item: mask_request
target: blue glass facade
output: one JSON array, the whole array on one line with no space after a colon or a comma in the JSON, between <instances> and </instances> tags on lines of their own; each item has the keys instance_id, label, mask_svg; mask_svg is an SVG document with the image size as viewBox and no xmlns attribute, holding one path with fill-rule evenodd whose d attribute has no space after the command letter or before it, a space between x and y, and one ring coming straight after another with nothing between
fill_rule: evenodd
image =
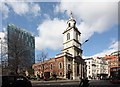
<instances>
[{"instance_id":1,"label":"blue glass facade","mask_svg":"<svg viewBox=\"0 0 120 87\"><path fill-rule=\"evenodd\" d=\"M35 62L35 40L34 36L30 33L20 28L19 28L12 24L9 24L7 27L7 34L8 50L8 66L12 68L12 67L16 66L20 69L24 67L25 68L31 68L32 66Z\"/></svg>"}]
</instances>

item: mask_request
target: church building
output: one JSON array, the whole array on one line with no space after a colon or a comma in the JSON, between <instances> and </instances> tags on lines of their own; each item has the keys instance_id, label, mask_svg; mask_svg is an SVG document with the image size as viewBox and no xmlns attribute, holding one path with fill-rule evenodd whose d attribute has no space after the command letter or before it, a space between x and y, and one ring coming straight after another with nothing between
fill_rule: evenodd
<instances>
[{"instance_id":1,"label":"church building","mask_svg":"<svg viewBox=\"0 0 120 87\"><path fill-rule=\"evenodd\" d=\"M40 62L33 65L33 68L36 76L38 73L40 76L43 75L43 71L44 71L44 75L48 75L46 76L50 77L54 74L56 74L58 78L71 79L76 80L74 79L79 79L86 76L86 64L84 60L83 58L82 60L82 52L80 40L81 33L80 32L76 26L76 21L73 16L71 11L69 20L67 22L67 28L63 33L63 48L61 52L61 53L56 55L55 58L50 58L50 59L43 62ZM44 63L44 70L43 70L42 66Z\"/></svg>"}]
</instances>

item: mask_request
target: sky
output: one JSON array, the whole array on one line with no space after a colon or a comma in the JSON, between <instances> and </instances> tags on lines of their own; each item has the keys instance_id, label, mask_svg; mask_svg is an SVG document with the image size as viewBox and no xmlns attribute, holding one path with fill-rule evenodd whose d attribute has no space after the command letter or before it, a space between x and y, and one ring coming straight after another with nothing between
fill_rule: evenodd
<instances>
[{"instance_id":1,"label":"sky","mask_svg":"<svg viewBox=\"0 0 120 87\"><path fill-rule=\"evenodd\" d=\"M2 31L5 29L8 24L13 24L18 27L22 28L31 33L35 36L35 54L37 55L43 50L48 53L48 58L53 58L57 54L61 53L61 51L63 48L63 34L62 34L67 27L67 22L69 18L70 12L72 11L74 19L75 19L77 23L77 27L81 33L80 41L82 45L83 53L83 58L96 57L101 57L107 55L108 55L113 52L118 50L118 42L119 44L118 35L118 0L104 0L98 1L94 0L88 1L90 0L73 0L75 1L69 0L44 0L46 1L40 0L3 0L0 4L0 20L1 18L0 25L0 37L3 37L4 35ZM83 42L88 39L89 39L89 41L85 43ZM37 57L36 55L36 59L37 61Z\"/></svg>"}]
</instances>

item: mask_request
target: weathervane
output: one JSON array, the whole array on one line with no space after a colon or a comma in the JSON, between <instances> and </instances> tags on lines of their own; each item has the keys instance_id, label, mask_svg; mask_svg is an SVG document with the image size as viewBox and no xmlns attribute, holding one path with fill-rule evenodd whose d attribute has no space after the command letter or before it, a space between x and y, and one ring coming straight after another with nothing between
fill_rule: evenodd
<instances>
[{"instance_id":1,"label":"weathervane","mask_svg":"<svg viewBox=\"0 0 120 87\"><path fill-rule=\"evenodd\" d=\"M70 19L73 19L73 15L71 10L70 15Z\"/></svg>"}]
</instances>

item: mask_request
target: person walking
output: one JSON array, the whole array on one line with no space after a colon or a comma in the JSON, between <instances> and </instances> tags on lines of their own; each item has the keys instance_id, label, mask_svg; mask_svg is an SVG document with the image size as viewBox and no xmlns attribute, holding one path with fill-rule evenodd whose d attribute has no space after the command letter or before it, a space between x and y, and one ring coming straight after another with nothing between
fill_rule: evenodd
<instances>
[{"instance_id":1,"label":"person walking","mask_svg":"<svg viewBox=\"0 0 120 87\"><path fill-rule=\"evenodd\" d=\"M88 87L89 85L89 81L87 77L85 78L81 78L80 82L79 87Z\"/></svg>"}]
</instances>

